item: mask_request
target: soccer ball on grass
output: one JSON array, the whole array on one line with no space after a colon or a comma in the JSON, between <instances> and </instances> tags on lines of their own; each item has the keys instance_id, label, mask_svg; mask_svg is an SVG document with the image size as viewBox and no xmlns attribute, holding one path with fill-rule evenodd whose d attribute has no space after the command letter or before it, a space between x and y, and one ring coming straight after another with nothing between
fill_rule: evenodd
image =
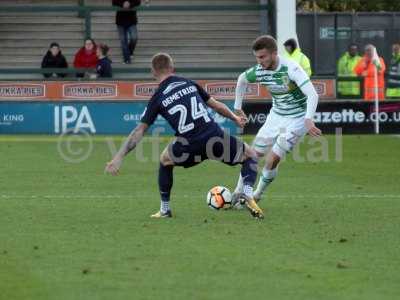
<instances>
[{"instance_id":1,"label":"soccer ball on grass","mask_svg":"<svg viewBox=\"0 0 400 300\"><path fill-rule=\"evenodd\" d=\"M218 210L224 208L229 208L231 205L231 193L228 188L227 188L223 186L216 186L212 188L211 188L207 194L207 196L206 201L208 206L213 209Z\"/></svg>"}]
</instances>

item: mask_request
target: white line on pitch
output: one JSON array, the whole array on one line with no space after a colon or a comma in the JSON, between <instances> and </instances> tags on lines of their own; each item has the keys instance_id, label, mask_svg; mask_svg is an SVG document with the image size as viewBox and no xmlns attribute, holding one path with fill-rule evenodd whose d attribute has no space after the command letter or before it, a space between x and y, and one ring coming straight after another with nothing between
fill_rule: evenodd
<instances>
[{"instance_id":1,"label":"white line on pitch","mask_svg":"<svg viewBox=\"0 0 400 300\"><path fill-rule=\"evenodd\" d=\"M112 195L10 195L4 194L0 195L0 199L123 199L136 197L141 198L156 198L159 196L155 195L153 196L141 194L130 194L122 195L118 194ZM346 194L318 195L302 195L282 194L269 196L274 199L278 198L281 199L288 199L286 198L295 199L349 199L353 198L376 199L382 198L391 199L400 199L400 194ZM188 198L201 197L201 195L192 195L181 195L181 197Z\"/></svg>"}]
</instances>

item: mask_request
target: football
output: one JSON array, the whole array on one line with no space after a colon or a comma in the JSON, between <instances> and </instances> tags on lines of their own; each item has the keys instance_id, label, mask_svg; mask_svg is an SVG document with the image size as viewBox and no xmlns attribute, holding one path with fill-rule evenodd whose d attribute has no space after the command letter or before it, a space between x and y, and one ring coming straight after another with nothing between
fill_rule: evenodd
<instances>
[{"instance_id":1,"label":"football","mask_svg":"<svg viewBox=\"0 0 400 300\"><path fill-rule=\"evenodd\" d=\"M218 210L224 208L229 208L231 205L231 193L228 188L227 188L223 186L216 186L212 188L211 188L207 194L207 196L206 201L208 206L213 209Z\"/></svg>"}]
</instances>

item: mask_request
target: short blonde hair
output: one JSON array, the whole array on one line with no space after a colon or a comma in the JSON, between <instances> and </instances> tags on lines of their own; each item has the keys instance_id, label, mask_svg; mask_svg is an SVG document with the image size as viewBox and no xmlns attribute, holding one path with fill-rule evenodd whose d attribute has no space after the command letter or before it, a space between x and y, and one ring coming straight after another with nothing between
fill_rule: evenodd
<instances>
[{"instance_id":1,"label":"short blonde hair","mask_svg":"<svg viewBox=\"0 0 400 300\"><path fill-rule=\"evenodd\" d=\"M173 60L171 56L167 53L158 53L153 56L152 61L152 68L156 73L161 74L165 73L169 71L173 70L174 66Z\"/></svg>"}]
</instances>

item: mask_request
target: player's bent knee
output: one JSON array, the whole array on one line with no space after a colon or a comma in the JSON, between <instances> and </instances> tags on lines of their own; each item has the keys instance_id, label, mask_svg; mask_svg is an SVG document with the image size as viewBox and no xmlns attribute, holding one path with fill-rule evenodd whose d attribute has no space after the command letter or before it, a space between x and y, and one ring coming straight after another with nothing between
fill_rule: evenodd
<instances>
[{"instance_id":1,"label":"player's bent knee","mask_svg":"<svg viewBox=\"0 0 400 300\"><path fill-rule=\"evenodd\" d=\"M260 152L255 150L256 155L258 159L259 159L265 156L265 153L264 152Z\"/></svg>"},{"instance_id":2,"label":"player's bent knee","mask_svg":"<svg viewBox=\"0 0 400 300\"><path fill-rule=\"evenodd\" d=\"M166 148L166 150L165 148L160 156L160 162L163 166L174 165L174 164L171 158L170 157L168 150L168 148Z\"/></svg>"},{"instance_id":3,"label":"player's bent knee","mask_svg":"<svg viewBox=\"0 0 400 300\"><path fill-rule=\"evenodd\" d=\"M263 157L267 152L268 154L269 148L270 150L273 143L273 140L270 138L265 138L261 136L256 136L252 144L252 149L254 149L257 153L258 157Z\"/></svg>"},{"instance_id":4,"label":"player's bent knee","mask_svg":"<svg viewBox=\"0 0 400 300\"><path fill-rule=\"evenodd\" d=\"M268 148L266 147L261 147L254 145L253 144L252 148L257 154L258 157L262 157L263 156L268 152Z\"/></svg>"},{"instance_id":5,"label":"player's bent knee","mask_svg":"<svg viewBox=\"0 0 400 300\"><path fill-rule=\"evenodd\" d=\"M278 143L277 141L272 148L271 153L272 154L278 157L279 159L283 159L288 152L290 152L291 148L290 150L286 145Z\"/></svg>"},{"instance_id":6,"label":"player's bent knee","mask_svg":"<svg viewBox=\"0 0 400 300\"><path fill-rule=\"evenodd\" d=\"M174 164L175 163L171 160L167 158L161 157L160 159L160 163L164 166L173 166Z\"/></svg>"},{"instance_id":7,"label":"player's bent knee","mask_svg":"<svg viewBox=\"0 0 400 300\"><path fill-rule=\"evenodd\" d=\"M242 158L242 161L246 160L247 158L251 158L255 160L259 159L256 151L246 144L244 144L244 150Z\"/></svg>"}]
</instances>

